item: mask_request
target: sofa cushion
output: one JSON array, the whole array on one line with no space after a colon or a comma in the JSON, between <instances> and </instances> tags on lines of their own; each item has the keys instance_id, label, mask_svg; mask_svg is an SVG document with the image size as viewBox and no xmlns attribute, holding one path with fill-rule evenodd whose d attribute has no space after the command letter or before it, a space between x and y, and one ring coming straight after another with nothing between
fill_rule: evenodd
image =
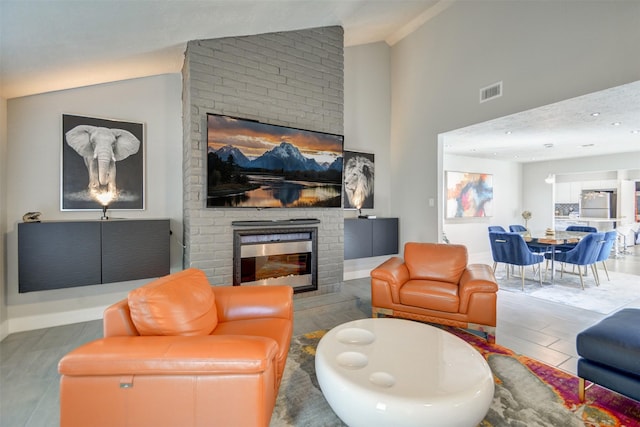
<instances>
[{"instance_id":1,"label":"sofa cushion","mask_svg":"<svg viewBox=\"0 0 640 427\"><path fill-rule=\"evenodd\" d=\"M422 280L409 280L401 287L399 295L400 303L404 305L445 312L453 313L457 313L459 308L458 286L453 284L438 281Z\"/></svg>"},{"instance_id":2,"label":"sofa cushion","mask_svg":"<svg viewBox=\"0 0 640 427\"><path fill-rule=\"evenodd\" d=\"M144 286L131 291L128 296L128 302L132 320L140 335L178 335L189 336L210 334L216 327L218 320L214 294L204 273L197 269L188 269L181 272L172 274L153 281Z\"/></svg>"},{"instance_id":3,"label":"sofa cushion","mask_svg":"<svg viewBox=\"0 0 640 427\"><path fill-rule=\"evenodd\" d=\"M581 332L577 335L576 342L577 351L580 356L593 362L611 367L640 376L640 331L637 327L640 323L640 309L628 308L619 311Z\"/></svg>"},{"instance_id":4,"label":"sofa cushion","mask_svg":"<svg viewBox=\"0 0 640 427\"><path fill-rule=\"evenodd\" d=\"M405 250L404 257L411 279L416 279L440 281L446 282L454 284L458 284L461 276L467 265L467 251L465 246L461 245L439 244L409 242L405 244Z\"/></svg>"}]
</instances>

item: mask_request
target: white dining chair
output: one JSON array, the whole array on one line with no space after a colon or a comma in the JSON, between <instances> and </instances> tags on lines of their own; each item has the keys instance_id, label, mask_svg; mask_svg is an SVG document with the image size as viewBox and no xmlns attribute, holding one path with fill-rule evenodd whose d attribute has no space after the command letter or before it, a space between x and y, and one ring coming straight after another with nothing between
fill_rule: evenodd
<instances>
[{"instance_id":1,"label":"white dining chair","mask_svg":"<svg viewBox=\"0 0 640 427\"><path fill-rule=\"evenodd\" d=\"M627 239L628 235L632 232L632 228L633 224L621 224L616 227L616 231L618 235L619 240L622 240L622 249L618 244L618 249L617 254L630 254L631 252L627 250Z\"/></svg>"}]
</instances>

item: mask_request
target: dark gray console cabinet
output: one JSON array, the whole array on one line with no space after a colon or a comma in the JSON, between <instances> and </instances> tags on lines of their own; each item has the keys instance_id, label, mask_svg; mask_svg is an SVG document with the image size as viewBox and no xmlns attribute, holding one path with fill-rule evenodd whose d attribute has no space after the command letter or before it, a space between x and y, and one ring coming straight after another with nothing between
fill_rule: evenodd
<instances>
[{"instance_id":1,"label":"dark gray console cabinet","mask_svg":"<svg viewBox=\"0 0 640 427\"><path fill-rule=\"evenodd\" d=\"M107 221L94 221L23 223L18 224L19 293L116 282L162 276L169 273L170 258L169 251L169 220L111 220Z\"/></svg>"},{"instance_id":2,"label":"dark gray console cabinet","mask_svg":"<svg viewBox=\"0 0 640 427\"><path fill-rule=\"evenodd\" d=\"M394 254L398 253L398 218L384 218L368 219L355 218L344 220L344 259L353 259Z\"/></svg>"}]
</instances>

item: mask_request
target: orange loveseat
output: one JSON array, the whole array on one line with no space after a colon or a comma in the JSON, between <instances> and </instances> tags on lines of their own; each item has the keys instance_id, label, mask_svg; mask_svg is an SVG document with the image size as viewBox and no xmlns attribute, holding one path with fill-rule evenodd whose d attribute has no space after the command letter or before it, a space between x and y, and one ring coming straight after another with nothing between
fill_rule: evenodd
<instances>
[{"instance_id":1,"label":"orange loveseat","mask_svg":"<svg viewBox=\"0 0 640 427\"><path fill-rule=\"evenodd\" d=\"M459 245L407 242L404 251L404 260L398 257L391 258L373 270L371 276L372 311L374 316L391 316L481 331L485 333L488 341L495 341L496 309L498 286L490 266L482 264L467 265L468 258L466 246Z\"/></svg>"},{"instance_id":2,"label":"orange loveseat","mask_svg":"<svg viewBox=\"0 0 640 427\"><path fill-rule=\"evenodd\" d=\"M268 426L275 403L286 361L293 329L292 287L286 286L237 286L211 287L202 270L188 269L156 280L129 293L128 298L107 308L104 314L104 338L86 344L65 355L59 363L60 383L60 427L172 426Z\"/></svg>"}]
</instances>

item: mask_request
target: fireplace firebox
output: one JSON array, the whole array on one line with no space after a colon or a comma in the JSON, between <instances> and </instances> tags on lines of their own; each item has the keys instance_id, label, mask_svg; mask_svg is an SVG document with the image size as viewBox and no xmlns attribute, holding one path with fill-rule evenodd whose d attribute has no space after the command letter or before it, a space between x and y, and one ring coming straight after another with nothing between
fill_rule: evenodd
<instances>
[{"instance_id":1,"label":"fireplace firebox","mask_svg":"<svg viewBox=\"0 0 640 427\"><path fill-rule=\"evenodd\" d=\"M243 285L287 285L292 286L295 293L317 290L317 227L301 228L265 228L234 231L233 282L234 286Z\"/></svg>"}]
</instances>

